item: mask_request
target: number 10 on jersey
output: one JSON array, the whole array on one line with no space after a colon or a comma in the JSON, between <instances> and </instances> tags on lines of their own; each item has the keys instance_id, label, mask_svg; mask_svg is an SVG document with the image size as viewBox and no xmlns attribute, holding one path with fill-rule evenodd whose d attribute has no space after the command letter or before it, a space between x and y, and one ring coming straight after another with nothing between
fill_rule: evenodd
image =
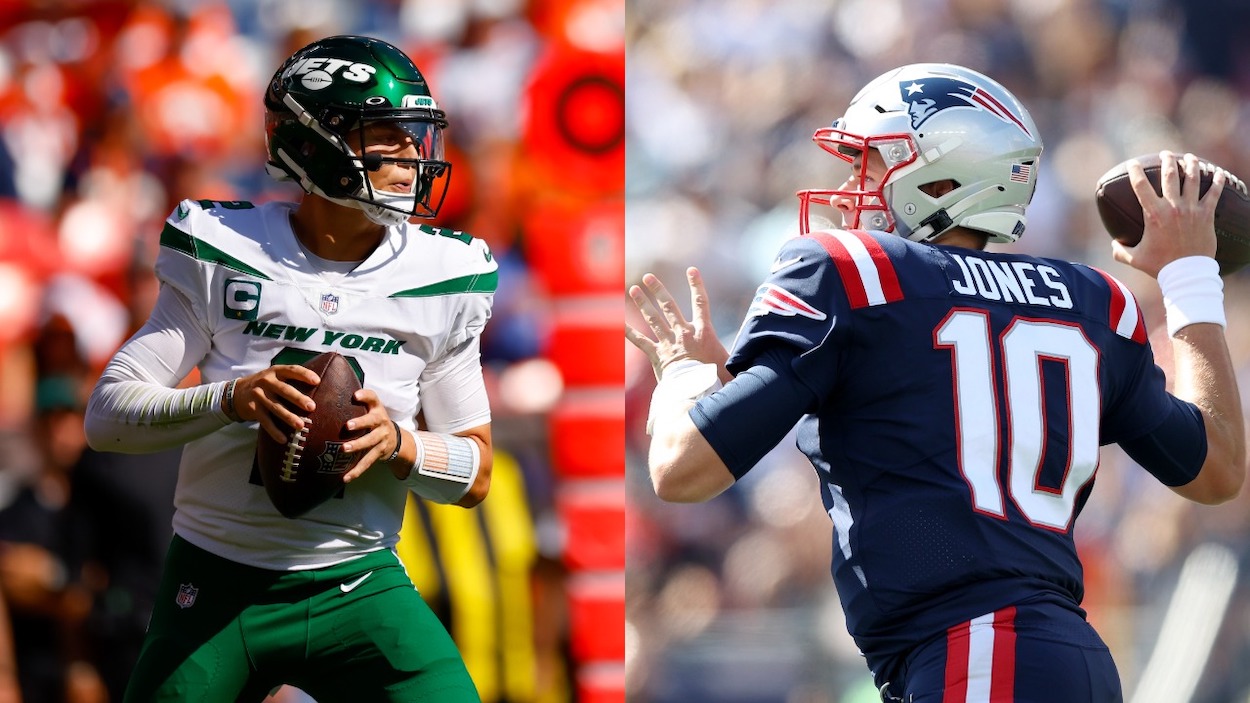
<instances>
[{"instance_id":1,"label":"number 10 on jersey","mask_svg":"<svg viewBox=\"0 0 1250 703\"><path fill-rule=\"evenodd\" d=\"M1099 421L1101 405L1097 350L1078 325L1051 320L1019 318L1011 322L995 344L987 312L973 309L953 310L934 331L935 345L951 351L954 382L955 415L960 469L969 487L975 511L1006 519L1005 492L1028 521L1037 527L1064 532L1071 526L1077 495L1093 477L1099 461ZM1069 432L1066 456L1047 456L1048 418L1066 412ZM1047 393L1043 367L1062 369L1067 394ZM1063 462L1062 480L1057 488L1043 485L1040 478L1045 463ZM1006 460L1006 487L997 470L1003 456ZM1001 365L1002 393L996 391L996 364Z\"/></svg>"}]
</instances>

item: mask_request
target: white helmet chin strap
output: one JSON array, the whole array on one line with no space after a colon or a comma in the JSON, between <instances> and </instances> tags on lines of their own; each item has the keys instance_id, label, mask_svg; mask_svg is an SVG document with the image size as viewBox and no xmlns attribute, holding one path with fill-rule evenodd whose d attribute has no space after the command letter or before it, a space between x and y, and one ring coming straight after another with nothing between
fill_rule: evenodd
<instances>
[{"instance_id":1,"label":"white helmet chin strap","mask_svg":"<svg viewBox=\"0 0 1250 703\"><path fill-rule=\"evenodd\" d=\"M370 205L368 206L360 203L362 209L368 219L377 224L388 227L397 226L407 221L408 217L402 213Z\"/></svg>"},{"instance_id":2,"label":"white helmet chin strap","mask_svg":"<svg viewBox=\"0 0 1250 703\"><path fill-rule=\"evenodd\" d=\"M334 198L327 196L316 188L315 193L337 204L361 210L369 220L377 224L388 227L398 225L406 221L409 216L399 212L356 200L344 198Z\"/></svg>"},{"instance_id":3,"label":"white helmet chin strap","mask_svg":"<svg viewBox=\"0 0 1250 703\"><path fill-rule=\"evenodd\" d=\"M415 211L416 201L416 194L409 194L393 193L374 190L372 201L398 209L391 209L374 204L357 201L350 201L362 210L371 221L384 226L393 226L401 224L409 219Z\"/></svg>"},{"instance_id":4,"label":"white helmet chin strap","mask_svg":"<svg viewBox=\"0 0 1250 703\"><path fill-rule=\"evenodd\" d=\"M361 210L369 220L377 224L389 227L399 225L407 221L412 215L406 212L397 211L364 201L347 198L336 198L327 196L319 188L315 187L312 192L337 204ZM413 207L415 202L415 196L377 192L373 194L375 200L394 207Z\"/></svg>"}]
</instances>

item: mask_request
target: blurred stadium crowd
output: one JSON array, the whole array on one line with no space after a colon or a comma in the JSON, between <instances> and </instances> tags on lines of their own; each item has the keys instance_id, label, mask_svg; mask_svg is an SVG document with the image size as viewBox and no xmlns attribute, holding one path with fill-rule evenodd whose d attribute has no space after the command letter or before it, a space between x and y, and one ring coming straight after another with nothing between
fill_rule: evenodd
<instances>
[{"instance_id":1,"label":"blurred stadium crowd","mask_svg":"<svg viewBox=\"0 0 1250 703\"><path fill-rule=\"evenodd\" d=\"M1166 148L1196 153L1245 178L1250 168L1250 6L1236 0L840 0L818 3L801 0L630 0L627 13L627 283L650 271L680 289L688 264L704 271L719 335L728 345L780 242L797 233L797 189L836 186L848 175L809 138L839 115L861 85L893 66L922 61L961 63L998 79L1030 108L1047 144L1027 230L1016 248L1035 254L1082 261L1110 270L1136 291L1152 330L1163 324L1158 288L1151 280L1115 262L1091 199L1097 177L1125 158ZM702 700L729 703L862 703L878 700L862 660L847 636L828 569L832 533L809 465L789 439L729 493L701 506L660 504L652 492L646 474L644 422L654 379L644 356L626 343L628 531L626 662L629 699L654 703ZM1104 450L1098 484L1076 530L1087 576L1086 610L1117 658L1126 693L1134 701L1247 703L1250 691L1250 489L1232 504L1206 509L1174 496L1113 447ZM1250 272L1226 278L1230 341L1243 376L1242 399L1250 403L1250 313Z\"/></svg>"},{"instance_id":2,"label":"blurred stadium crowd","mask_svg":"<svg viewBox=\"0 0 1250 703\"><path fill-rule=\"evenodd\" d=\"M553 306L551 262L536 262L529 245L552 228L558 237L586 229L591 215L617 261L602 284L614 292L620 287L623 92L614 99L610 85L623 83L622 0L4 0L0 6L0 617L0 673L0 703L117 702L143 631L169 535L178 451L138 457L105 456L84 447L82 403L109 356L144 320L157 292L152 270L163 220L181 198L236 200L297 199L300 192L265 175L261 95L275 67L295 49L328 34L363 33L393 42L414 58L451 121L446 136L455 174L438 223L487 240L501 268L493 318L482 343L493 408L498 494L469 524L422 512L422 531L406 530L400 549L435 610L447 619L486 701L559 702L577 698L576 657L570 653L563 553L568 535L555 506L559 483L549 455L547 419L569 384L546 353ZM572 93L587 70L607 91ZM619 633L619 617L606 628Z\"/></svg>"}]
</instances>

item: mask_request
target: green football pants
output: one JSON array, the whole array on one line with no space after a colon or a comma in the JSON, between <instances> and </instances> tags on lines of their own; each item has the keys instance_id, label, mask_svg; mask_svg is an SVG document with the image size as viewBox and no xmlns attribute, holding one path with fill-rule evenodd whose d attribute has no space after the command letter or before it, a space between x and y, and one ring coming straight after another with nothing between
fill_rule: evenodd
<instances>
[{"instance_id":1,"label":"green football pants","mask_svg":"<svg viewBox=\"0 0 1250 703\"><path fill-rule=\"evenodd\" d=\"M368 701L382 703L478 703L479 695L450 636L419 595L393 551L382 550L342 565L307 571L279 572L248 567L214 555L175 536L169 549L158 597L143 647L125 695L125 703L257 703L284 682L300 688L321 703Z\"/></svg>"}]
</instances>

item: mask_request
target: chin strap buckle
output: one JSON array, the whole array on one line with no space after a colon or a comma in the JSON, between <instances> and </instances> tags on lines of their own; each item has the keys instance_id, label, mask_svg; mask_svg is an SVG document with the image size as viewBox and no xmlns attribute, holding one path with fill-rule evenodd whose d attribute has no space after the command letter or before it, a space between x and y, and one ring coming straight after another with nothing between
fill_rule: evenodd
<instances>
[{"instance_id":1,"label":"chin strap buckle","mask_svg":"<svg viewBox=\"0 0 1250 703\"><path fill-rule=\"evenodd\" d=\"M953 224L953 221L945 208L938 210L920 222L922 228L927 226L932 227L932 234L927 236L926 240L938 235L950 228Z\"/></svg>"}]
</instances>

